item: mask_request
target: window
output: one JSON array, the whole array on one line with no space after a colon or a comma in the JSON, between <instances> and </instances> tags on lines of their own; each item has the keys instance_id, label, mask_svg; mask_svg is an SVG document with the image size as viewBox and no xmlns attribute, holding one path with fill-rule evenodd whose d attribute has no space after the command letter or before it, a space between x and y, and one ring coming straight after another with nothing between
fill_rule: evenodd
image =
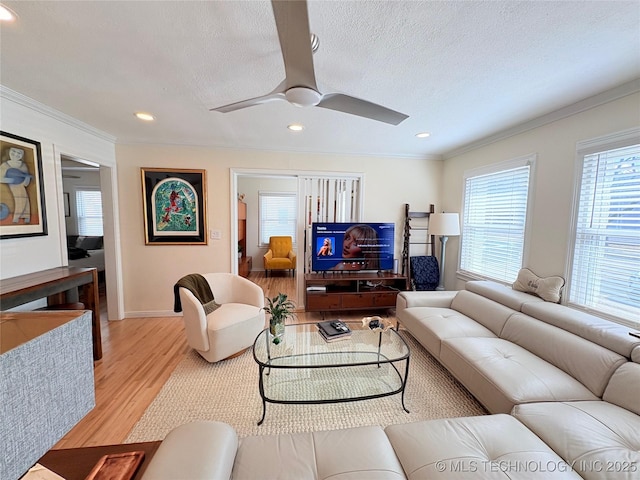
<instances>
[{"instance_id":1,"label":"window","mask_svg":"<svg viewBox=\"0 0 640 480\"><path fill-rule=\"evenodd\" d=\"M297 197L296 193L291 193L259 192L259 231L260 245L265 246L269 244L269 238L272 236L291 236L294 244L296 243L297 217Z\"/></svg>"},{"instance_id":2,"label":"window","mask_svg":"<svg viewBox=\"0 0 640 480\"><path fill-rule=\"evenodd\" d=\"M101 192L98 190L83 189L81 190L76 190L76 205L78 224L78 234L82 236L103 236L103 224L102 205Z\"/></svg>"},{"instance_id":3,"label":"window","mask_svg":"<svg viewBox=\"0 0 640 480\"><path fill-rule=\"evenodd\" d=\"M620 147L619 143L612 149L611 144L594 152L594 147L587 147L578 153L580 164L579 186L575 209L575 232L572 264L568 288L568 303L576 307L588 310L638 327L640 315L640 144L636 143Z\"/></svg>"},{"instance_id":4,"label":"window","mask_svg":"<svg viewBox=\"0 0 640 480\"><path fill-rule=\"evenodd\" d=\"M460 273L473 278L486 278L506 283L512 283L516 279L523 262L530 174L535 156L528 156L465 174L465 179L460 264Z\"/></svg>"}]
</instances>

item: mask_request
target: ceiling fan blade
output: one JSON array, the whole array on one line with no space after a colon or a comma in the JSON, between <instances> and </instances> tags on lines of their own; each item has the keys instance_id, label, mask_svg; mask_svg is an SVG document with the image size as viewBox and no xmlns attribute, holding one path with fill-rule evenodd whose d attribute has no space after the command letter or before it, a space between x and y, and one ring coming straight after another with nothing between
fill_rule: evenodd
<instances>
[{"instance_id":1,"label":"ceiling fan blade","mask_svg":"<svg viewBox=\"0 0 640 480\"><path fill-rule=\"evenodd\" d=\"M317 91L313 61L307 4L306 0L272 0L272 4L286 73L286 89L294 87L306 87Z\"/></svg>"},{"instance_id":2,"label":"ceiling fan blade","mask_svg":"<svg viewBox=\"0 0 640 480\"><path fill-rule=\"evenodd\" d=\"M271 92L265 95L241 101L218 107L210 109L210 111L216 111L226 113L274 101L279 100L286 100L284 93L284 88L286 81L283 81Z\"/></svg>"},{"instance_id":3,"label":"ceiling fan blade","mask_svg":"<svg viewBox=\"0 0 640 480\"><path fill-rule=\"evenodd\" d=\"M325 94L322 99L316 106L338 111L394 125L398 125L409 116L374 103L339 93Z\"/></svg>"}]
</instances>

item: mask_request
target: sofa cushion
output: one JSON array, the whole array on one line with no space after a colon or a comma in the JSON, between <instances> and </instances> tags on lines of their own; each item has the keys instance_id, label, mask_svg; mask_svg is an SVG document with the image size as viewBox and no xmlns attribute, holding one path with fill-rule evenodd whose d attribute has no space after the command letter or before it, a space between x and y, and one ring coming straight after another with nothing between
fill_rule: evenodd
<instances>
[{"instance_id":1,"label":"sofa cushion","mask_svg":"<svg viewBox=\"0 0 640 480\"><path fill-rule=\"evenodd\" d=\"M533 302L545 302L542 298L536 296L528 293L517 291L512 288L496 282L485 280L467 281L464 289L478 294L502 304L516 311L520 311L524 303Z\"/></svg>"},{"instance_id":2,"label":"sofa cushion","mask_svg":"<svg viewBox=\"0 0 640 480\"><path fill-rule=\"evenodd\" d=\"M406 308L419 307L427 307L450 308L453 298L457 295L458 291L433 291L423 292L409 291L407 292L400 292L397 296L397 300L396 307L397 313Z\"/></svg>"},{"instance_id":3,"label":"sofa cushion","mask_svg":"<svg viewBox=\"0 0 640 480\"><path fill-rule=\"evenodd\" d=\"M631 359L632 361L640 364L640 345L636 347L635 347L632 352L631 355Z\"/></svg>"},{"instance_id":4,"label":"sofa cushion","mask_svg":"<svg viewBox=\"0 0 640 480\"><path fill-rule=\"evenodd\" d=\"M103 236L78 236L76 242L75 246L82 249L87 250L95 250L103 248Z\"/></svg>"},{"instance_id":5,"label":"sofa cushion","mask_svg":"<svg viewBox=\"0 0 640 480\"><path fill-rule=\"evenodd\" d=\"M459 291L451 303L451 308L473 319L483 325L490 330L499 337L507 319L516 312L512 309L485 297L468 291Z\"/></svg>"},{"instance_id":6,"label":"sofa cushion","mask_svg":"<svg viewBox=\"0 0 640 480\"><path fill-rule=\"evenodd\" d=\"M435 420L388 426L385 430L409 480L465 478L472 479L519 479L530 478L542 474L537 478L568 479L580 478L565 462L529 430L511 416L497 415Z\"/></svg>"},{"instance_id":7,"label":"sofa cushion","mask_svg":"<svg viewBox=\"0 0 640 480\"><path fill-rule=\"evenodd\" d=\"M628 362L618 368L611 378L603 395L603 400L634 412L640 416L640 364Z\"/></svg>"},{"instance_id":8,"label":"sofa cushion","mask_svg":"<svg viewBox=\"0 0 640 480\"><path fill-rule=\"evenodd\" d=\"M525 349L507 340L496 338L455 338L442 341L440 362L492 413L509 413L515 404L545 401L595 400L599 399L578 381L568 374Z\"/></svg>"},{"instance_id":9,"label":"sofa cushion","mask_svg":"<svg viewBox=\"0 0 640 480\"><path fill-rule=\"evenodd\" d=\"M558 276L540 277L530 270L526 268L522 268L519 272L516 280L511 287L515 290L535 294L546 301L550 302L559 303L561 296L561 291L565 283L564 279Z\"/></svg>"},{"instance_id":10,"label":"sofa cushion","mask_svg":"<svg viewBox=\"0 0 640 480\"><path fill-rule=\"evenodd\" d=\"M168 433L151 460L143 476L143 480L164 480L187 479L194 480L218 478L230 478L238 446L238 440L235 430L230 426L224 423L207 421L196 421L179 426Z\"/></svg>"},{"instance_id":11,"label":"sofa cushion","mask_svg":"<svg viewBox=\"0 0 640 480\"><path fill-rule=\"evenodd\" d=\"M321 480L325 479L340 480L361 480L402 479L406 478L392 447L382 428L378 426L371 426L337 430L290 434L255 436L243 438L238 449L232 476L233 480L277 479L282 480Z\"/></svg>"},{"instance_id":12,"label":"sofa cushion","mask_svg":"<svg viewBox=\"0 0 640 480\"><path fill-rule=\"evenodd\" d=\"M604 319L573 308L545 302L527 303L523 305L522 312L537 319L568 331L615 352L629 358L634 347L640 346L640 339L629 335L631 328Z\"/></svg>"},{"instance_id":13,"label":"sofa cushion","mask_svg":"<svg viewBox=\"0 0 640 480\"><path fill-rule=\"evenodd\" d=\"M423 346L436 358L440 358L441 342L445 338L468 337L496 337L494 333L474 320L454 310L446 308L420 307L412 307L404 310L398 317L399 321L416 339Z\"/></svg>"},{"instance_id":14,"label":"sofa cushion","mask_svg":"<svg viewBox=\"0 0 640 480\"><path fill-rule=\"evenodd\" d=\"M530 352L561 369L579 381L593 392L596 396L601 397L608 382L616 369L627 361L624 357L603 347L571 333L518 312L508 320L500 337L524 348Z\"/></svg>"},{"instance_id":15,"label":"sofa cushion","mask_svg":"<svg viewBox=\"0 0 640 480\"><path fill-rule=\"evenodd\" d=\"M605 401L587 401L585 402L567 402L533 403L514 407L512 414L537 435L576 470L583 477L588 480L621 479L637 479L640 475L640 417L632 412Z\"/></svg>"}]
</instances>

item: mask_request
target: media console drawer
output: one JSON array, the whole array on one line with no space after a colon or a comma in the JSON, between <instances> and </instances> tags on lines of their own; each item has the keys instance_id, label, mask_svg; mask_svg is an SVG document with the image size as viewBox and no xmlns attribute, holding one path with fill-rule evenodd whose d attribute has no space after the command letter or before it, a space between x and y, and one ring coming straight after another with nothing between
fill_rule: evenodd
<instances>
[{"instance_id":1,"label":"media console drawer","mask_svg":"<svg viewBox=\"0 0 640 480\"><path fill-rule=\"evenodd\" d=\"M372 307L374 304L374 298L371 294L367 293L351 293L349 294L343 294L342 299L342 304L343 308L361 308Z\"/></svg>"},{"instance_id":2,"label":"media console drawer","mask_svg":"<svg viewBox=\"0 0 640 480\"><path fill-rule=\"evenodd\" d=\"M374 306L379 307L385 306L388 307L395 307L398 291L394 291L392 292L374 292L373 297Z\"/></svg>"},{"instance_id":3,"label":"media console drawer","mask_svg":"<svg viewBox=\"0 0 640 480\"><path fill-rule=\"evenodd\" d=\"M341 294L312 293L307 294L306 310L329 310L340 309L342 305L342 298Z\"/></svg>"}]
</instances>

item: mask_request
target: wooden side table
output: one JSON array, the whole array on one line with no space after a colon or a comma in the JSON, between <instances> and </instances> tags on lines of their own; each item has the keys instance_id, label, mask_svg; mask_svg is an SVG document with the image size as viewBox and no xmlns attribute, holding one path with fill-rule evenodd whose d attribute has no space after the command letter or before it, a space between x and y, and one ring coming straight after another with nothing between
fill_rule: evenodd
<instances>
[{"instance_id":1,"label":"wooden side table","mask_svg":"<svg viewBox=\"0 0 640 480\"><path fill-rule=\"evenodd\" d=\"M114 445L54 450L48 452L37 462L53 471L67 480L85 480L93 468L105 454L115 454L136 451L143 451L145 454L144 460L132 478L135 480L139 480L146 469L151 459L154 455L161 443L160 441L150 442Z\"/></svg>"},{"instance_id":2,"label":"wooden side table","mask_svg":"<svg viewBox=\"0 0 640 480\"><path fill-rule=\"evenodd\" d=\"M240 258L239 257L238 274L244 277L248 277L248 276L252 269L252 257L250 256L244 256Z\"/></svg>"}]
</instances>

